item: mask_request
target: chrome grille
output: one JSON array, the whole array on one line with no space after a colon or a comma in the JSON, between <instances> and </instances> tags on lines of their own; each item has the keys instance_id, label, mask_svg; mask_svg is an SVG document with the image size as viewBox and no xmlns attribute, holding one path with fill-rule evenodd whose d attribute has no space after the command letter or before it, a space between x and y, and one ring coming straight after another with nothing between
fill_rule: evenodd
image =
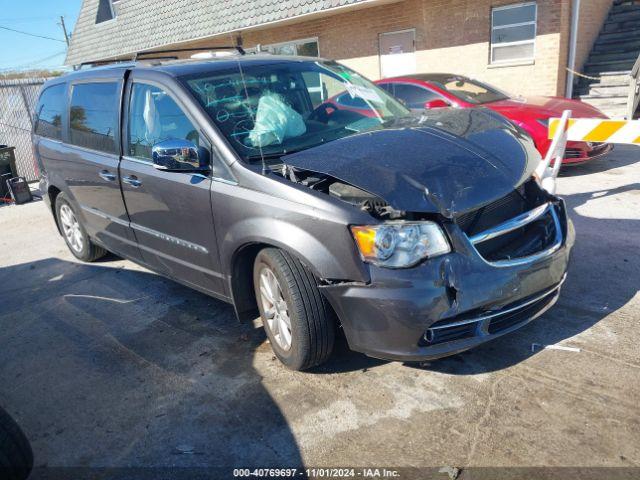
<instances>
[{"instance_id":1,"label":"chrome grille","mask_svg":"<svg viewBox=\"0 0 640 480\"><path fill-rule=\"evenodd\" d=\"M500 223L528 210L529 208L525 193L525 185L522 186L505 196L485 206L459 216L454 220L467 235L471 235Z\"/></svg>"},{"instance_id":2,"label":"chrome grille","mask_svg":"<svg viewBox=\"0 0 640 480\"><path fill-rule=\"evenodd\" d=\"M583 151L584 150L573 148L566 148L565 151L564 158L570 159L581 158L584 156Z\"/></svg>"},{"instance_id":3,"label":"chrome grille","mask_svg":"<svg viewBox=\"0 0 640 480\"><path fill-rule=\"evenodd\" d=\"M552 203L548 202L479 233L468 237L469 241L484 260L495 266L512 266L536 261L552 254L560 248L563 240L561 227L556 208Z\"/></svg>"}]
</instances>

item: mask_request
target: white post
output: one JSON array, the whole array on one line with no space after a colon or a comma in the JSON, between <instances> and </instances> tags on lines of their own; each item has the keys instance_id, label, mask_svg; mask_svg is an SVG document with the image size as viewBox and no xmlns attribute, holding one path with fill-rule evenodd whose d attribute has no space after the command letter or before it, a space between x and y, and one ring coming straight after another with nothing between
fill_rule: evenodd
<instances>
[{"instance_id":1,"label":"white post","mask_svg":"<svg viewBox=\"0 0 640 480\"><path fill-rule=\"evenodd\" d=\"M579 16L581 5L580 0L573 0L571 10L571 27L569 45L569 50L568 67L567 72L565 94L566 98L572 98L573 93L574 73L576 66L575 62L577 43L579 24Z\"/></svg>"},{"instance_id":2,"label":"white post","mask_svg":"<svg viewBox=\"0 0 640 480\"><path fill-rule=\"evenodd\" d=\"M567 139L567 125L572 112L569 110L565 110L557 126L556 131L548 151L545 157L540 163L536 169L536 173L540 181L541 186L550 193L554 195L556 188L556 179L560 170L561 164L564 157ZM554 164L551 168L551 160L554 159Z\"/></svg>"}]
</instances>

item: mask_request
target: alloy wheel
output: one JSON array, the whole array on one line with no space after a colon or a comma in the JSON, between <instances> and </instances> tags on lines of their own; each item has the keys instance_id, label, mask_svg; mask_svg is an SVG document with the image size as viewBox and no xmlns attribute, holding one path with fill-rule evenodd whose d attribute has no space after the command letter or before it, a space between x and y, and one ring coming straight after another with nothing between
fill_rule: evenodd
<instances>
[{"instance_id":1,"label":"alloy wheel","mask_svg":"<svg viewBox=\"0 0 640 480\"><path fill-rule=\"evenodd\" d=\"M64 204L60 207L60 220L65 237L67 240L70 247L77 253L81 253L84 247L84 242L82 233L79 222L78 222L74 213L68 205Z\"/></svg>"},{"instance_id":2,"label":"alloy wheel","mask_svg":"<svg viewBox=\"0 0 640 480\"><path fill-rule=\"evenodd\" d=\"M288 306L279 283L273 271L266 266L261 270L259 283L260 293L260 297L267 326L272 335L274 340L282 350L286 351L290 350L292 343L291 323Z\"/></svg>"}]
</instances>

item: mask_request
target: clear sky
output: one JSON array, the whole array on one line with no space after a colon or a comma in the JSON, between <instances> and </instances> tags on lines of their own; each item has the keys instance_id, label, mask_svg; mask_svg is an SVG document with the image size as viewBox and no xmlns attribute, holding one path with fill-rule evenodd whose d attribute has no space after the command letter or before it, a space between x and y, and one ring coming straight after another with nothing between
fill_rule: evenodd
<instances>
[{"instance_id":1,"label":"clear sky","mask_svg":"<svg viewBox=\"0 0 640 480\"><path fill-rule=\"evenodd\" d=\"M63 65L66 50L66 46L59 19L60 15L64 16L68 31L71 35L81 7L82 0L0 0L0 26L33 34L57 39L57 41L25 35L0 28L0 71L36 68L54 68Z\"/></svg>"}]
</instances>

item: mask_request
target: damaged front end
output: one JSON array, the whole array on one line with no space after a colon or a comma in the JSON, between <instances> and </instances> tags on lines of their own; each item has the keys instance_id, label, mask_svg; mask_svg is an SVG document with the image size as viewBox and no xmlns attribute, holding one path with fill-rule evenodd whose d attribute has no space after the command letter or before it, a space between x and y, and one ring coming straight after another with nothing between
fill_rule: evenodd
<instances>
[{"instance_id":1,"label":"damaged front end","mask_svg":"<svg viewBox=\"0 0 640 480\"><path fill-rule=\"evenodd\" d=\"M414 267L393 270L369 264L370 284L327 284L322 289L339 316L351 348L379 358L409 361L433 359L459 352L519 328L542 314L556 302L562 284L565 278L575 234L563 201L547 194L532 180L505 197L478 209L449 219L443 219L441 224L451 245L451 252L425 260Z\"/></svg>"},{"instance_id":2,"label":"damaged front end","mask_svg":"<svg viewBox=\"0 0 640 480\"><path fill-rule=\"evenodd\" d=\"M339 317L351 348L375 357L400 360L423 360L453 354L519 328L544 312L556 302L566 272L575 235L562 200L543 191L531 175L539 159L531 140L503 123L465 113L470 126L462 136L447 131L442 117L431 125L421 125L360 134L284 157L282 174L294 182L330 196L371 215L371 225L350 225L360 257L368 266L370 283L328 282L321 288ZM387 229L393 229L393 238L386 242ZM396 250L384 253L392 243Z\"/></svg>"},{"instance_id":3,"label":"damaged front end","mask_svg":"<svg viewBox=\"0 0 640 480\"><path fill-rule=\"evenodd\" d=\"M360 210L369 214L374 218L381 220L393 220L402 218L406 218L406 212L394 208L381 198L362 189L341 181L329 175L315 172L311 172L285 165L282 171L282 175L294 182L307 187L315 191L324 193L329 195L353 206Z\"/></svg>"}]
</instances>

